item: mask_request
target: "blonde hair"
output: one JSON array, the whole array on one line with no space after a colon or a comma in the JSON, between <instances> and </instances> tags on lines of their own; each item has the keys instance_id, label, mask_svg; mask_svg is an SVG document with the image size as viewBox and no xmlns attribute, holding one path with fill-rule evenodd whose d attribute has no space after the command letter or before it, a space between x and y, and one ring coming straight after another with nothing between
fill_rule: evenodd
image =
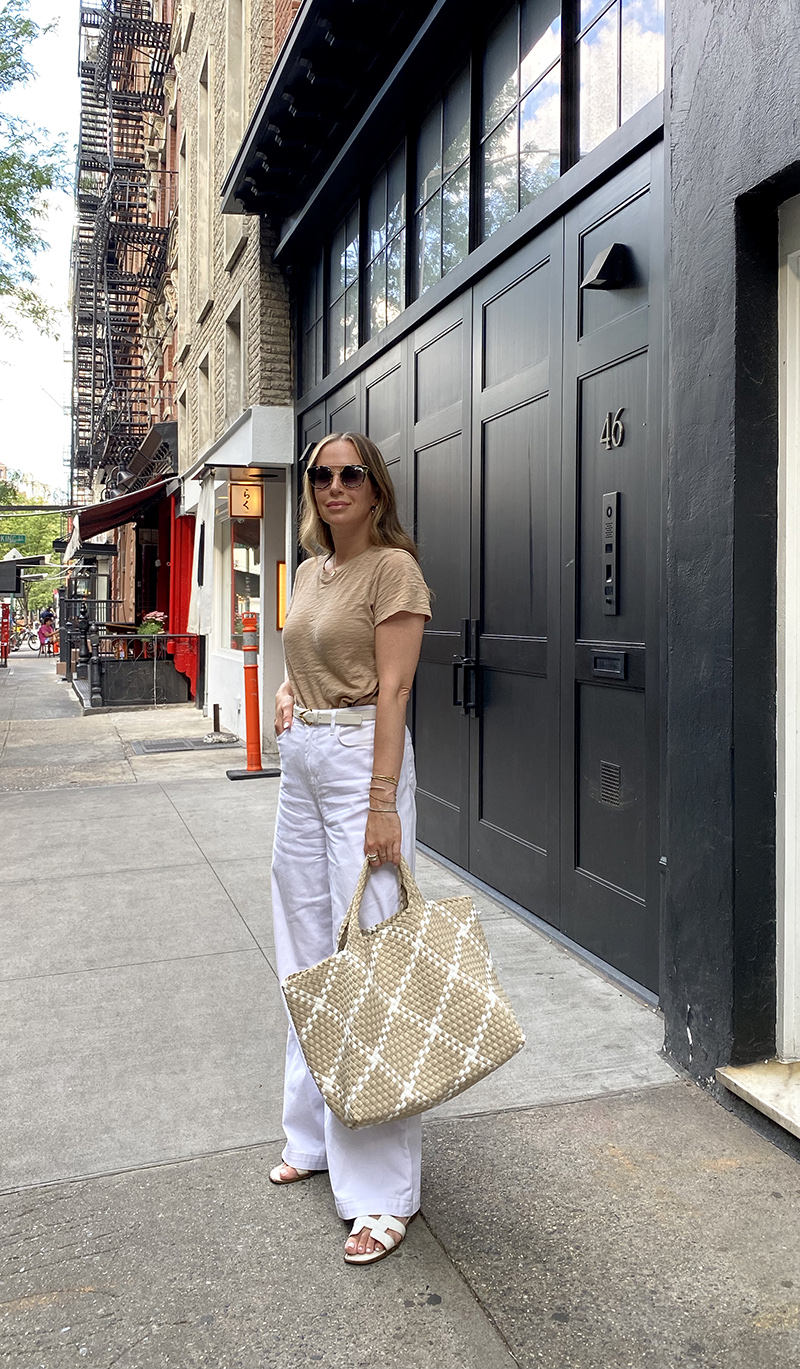
<instances>
[{"instance_id":1,"label":"blonde hair","mask_svg":"<svg viewBox=\"0 0 800 1369\"><path fill-rule=\"evenodd\" d=\"M335 548L329 525L319 516L313 489L307 475L308 469L315 464L324 447L333 442L348 442L354 447L357 457L356 463L367 467L375 498L375 508L370 520L370 540L373 545L399 548L408 552L418 560L418 553L414 541L401 525L398 515L394 488L384 459L374 442L362 433L330 433L313 448L303 479L299 534L300 545L311 554L317 554L320 550L333 552Z\"/></svg>"}]
</instances>

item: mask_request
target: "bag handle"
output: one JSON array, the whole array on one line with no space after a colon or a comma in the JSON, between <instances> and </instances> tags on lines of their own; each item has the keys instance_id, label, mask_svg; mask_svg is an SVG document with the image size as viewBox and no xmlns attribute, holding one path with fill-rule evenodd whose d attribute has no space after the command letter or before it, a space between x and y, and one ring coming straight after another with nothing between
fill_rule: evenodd
<instances>
[{"instance_id":1,"label":"bag handle","mask_svg":"<svg viewBox=\"0 0 800 1369\"><path fill-rule=\"evenodd\" d=\"M340 951L345 947L352 930L361 932L359 917L361 904L368 880L373 868L372 864L365 859L350 905L342 921L338 934L336 950ZM412 901L422 901L422 896L420 892L405 858L401 856L400 864L397 869L398 879L398 894L404 901L398 911L405 912Z\"/></svg>"}]
</instances>

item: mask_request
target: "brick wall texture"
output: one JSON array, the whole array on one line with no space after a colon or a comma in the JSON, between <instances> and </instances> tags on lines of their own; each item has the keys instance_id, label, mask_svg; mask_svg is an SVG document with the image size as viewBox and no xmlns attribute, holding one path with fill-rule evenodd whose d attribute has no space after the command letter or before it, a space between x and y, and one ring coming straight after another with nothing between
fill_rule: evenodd
<instances>
[{"instance_id":1,"label":"brick wall texture","mask_svg":"<svg viewBox=\"0 0 800 1369\"><path fill-rule=\"evenodd\" d=\"M226 92L226 4L216 0L195 0L194 20L186 45L176 58L180 91L180 137L187 137L189 194L181 197L180 214L186 214L188 279L182 292L186 316L178 332L184 344L176 364L176 394L185 394L186 407L178 406L180 423L185 412L185 431L180 435L181 467L183 471L201 455L198 406L198 367L208 354L211 386L211 429L202 448L221 437L236 415L226 416L225 373L225 322L240 299L243 305L242 348L244 355L242 409L254 404L287 405L292 403L292 356L288 291L282 274L273 261L274 237L257 216L234 217L226 232L227 215L221 214L219 192L228 169L225 142L225 121L229 100L240 98L233 81ZM213 175L210 199L210 239L212 246L211 305L203 311L206 293L198 268L198 81L208 54L210 101L213 112ZM244 0L244 45L246 54L247 98L240 126L245 129L273 64L275 19L273 0Z\"/></svg>"},{"instance_id":2,"label":"brick wall texture","mask_svg":"<svg viewBox=\"0 0 800 1369\"><path fill-rule=\"evenodd\" d=\"M302 0L275 0L274 47L276 57L285 40L294 19L301 6Z\"/></svg>"}]
</instances>

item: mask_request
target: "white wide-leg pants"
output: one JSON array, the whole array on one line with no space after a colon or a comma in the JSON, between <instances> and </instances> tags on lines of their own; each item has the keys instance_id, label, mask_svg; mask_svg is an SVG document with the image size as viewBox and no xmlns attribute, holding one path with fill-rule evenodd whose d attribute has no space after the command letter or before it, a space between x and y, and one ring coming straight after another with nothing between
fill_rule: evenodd
<instances>
[{"instance_id":1,"label":"white wide-leg pants","mask_svg":"<svg viewBox=\"0 0 800 1369\"><path fill-rule=\"evenodd\" d=\"M340 925L352 897L364 859L363 849L373 763L374 721L357 726L308 726L296 717L291 728L279 737L282 771L272 865L273 912L277 969L281 983L290 973L306 968L333 953ZM411 1216L420 1206L421 1124L419 1116L353 1131L345 1127L327 1107L308 1070L294 1031L290 1024L286 1055L283 1124L287 1142L282 1159L291 1166L317 1170L327 1167L339 1217L351 1220L366 1213ZM410 736L407 732L396 804L402 825L402 852L409 866L414 869L416 811L414 761ZM391 915L398 907L397 867L388 863L371 874L361 908L361 926L371 926Z\"/></svg>"}]
</instances>

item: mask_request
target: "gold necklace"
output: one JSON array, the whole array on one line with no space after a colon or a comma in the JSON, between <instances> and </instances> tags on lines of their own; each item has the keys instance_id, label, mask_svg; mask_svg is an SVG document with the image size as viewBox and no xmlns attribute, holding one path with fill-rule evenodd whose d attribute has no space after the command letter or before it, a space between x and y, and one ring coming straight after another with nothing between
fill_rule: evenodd
<instances>
[{"instance_id":1,"label":"gold necklace","mask_svg":"<svg viewBox=\"0 0 800 1369\"><path fill-rule=\"evenodd\" d=\"M332 553L323 563L322 570L330 579L334 578L336 574L336 569L335 565L329 571L327 568L329 562L336 553Z\"/></svg>"}]
</instances>

